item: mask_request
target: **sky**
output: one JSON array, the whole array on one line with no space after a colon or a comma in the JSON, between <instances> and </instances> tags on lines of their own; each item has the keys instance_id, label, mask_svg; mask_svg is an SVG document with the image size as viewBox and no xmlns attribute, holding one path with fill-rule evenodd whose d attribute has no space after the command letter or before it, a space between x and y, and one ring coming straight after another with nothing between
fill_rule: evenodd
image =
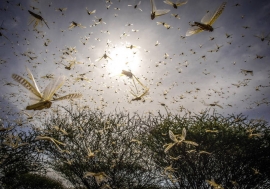
<instances>
[{"instance_id":1,"label":"sky","mask_svg":"<svg viewBox=\"0 0 270 189\"><path fill-rule=\"evenodd\" d=\"M61 96L71 93L82 93L83 97L78 99L53 102L52 108L34 112L37 114L50 112L59 105L77 104L81 106L88 106L92 109L100 109L109 113L115 110L141 114L162 112L183 113L183 107L193 113L199 113L205 109L210 108L223 115L243 113L251 118L262 118L269 121L270 71L269 57L270 53L270 2L266 0L257 1L253 0L249 1L245 0L228 1L222 13L213 25L213 32L205 31L186 37L186 32L191 28L194 21L200 22L204 15L215 11L225 1L197 0L191 0L176 9L160 0L155 0L157 9L170 9L169 13L155 18L152 20L150 16L152 7L150 0L142 0L139 6L139 0L82 0L78 1L64 0L26 0L22 1L14 0L1 0L0 11L1 34L0 39L0 98L1 116L8 116L14 112L21 112L30 104L29 97L29 91L12 79L12 74L16 74L28 79L26 67L30 69L34 76L41 91L53 80L43 76L53 75L55 77L66 75L65 85L56 92L57 96ZM35 26L33 19L28 10L42 16L48 26L42 22ZM136 80L120 74L122 70L130 71L141 83ZM78 62L70 70L66 69L72 61ZM156 22L164 22L170 25L169 29ZM75 22L81 26L70 28L71 22ZM131 100L145 93L141 100ZM105 53L110 57L98 61ZM246 73L240 70L249 70L254 74ZM88 15L88 11L97 10L92 14ZM180 19L171 15L178 14ZM34 111L25 111L32 115ZM209 106L215 103L219 106ZM257 36L264 36L264 40ZM130 45L137 46L131 49Z\"/></svg>"}]
</instances>

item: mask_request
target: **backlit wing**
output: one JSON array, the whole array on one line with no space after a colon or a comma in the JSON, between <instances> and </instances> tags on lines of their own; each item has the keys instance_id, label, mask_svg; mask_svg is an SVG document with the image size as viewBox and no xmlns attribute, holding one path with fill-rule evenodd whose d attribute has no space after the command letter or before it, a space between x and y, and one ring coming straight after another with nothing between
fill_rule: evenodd
<instances>
[{"instance_id":1,"label":"backlit wing","mask_svg":"<svg viewBox=\"0 0 270 189\"><path fill-rule=\"evenodd\" d=\"M16 74L12 74L12 78L23 86L27 89L37 97L40 99L42 99L42 96L38 90L37 92L37 89L28 81L22 77Z\"/></svg>"},{"instance_id":2,"label":"backlit wing","mask_svg":"<svg viewBox=\"0 0 270 189\"><path fill-rule=\"evenodd\" d=\"M139 80L134 74L133 76L140 85L144 88L146 88Z\"/></svg>"},{"instance_id":3,"label":"backlit wing","mask_svg":"<svg viewBox=\"0 0 270 189\"><path fill-rule=\"evenodd\" d=\"M185 2L178 2L177 1L176 6L180 6L186 4L187 4L188 1L183 1Z\"/></svg>"},{"instance_id":4,"label":"backlit wing","mask_svg":"<svg viewBox=\"0 0 270 189\"><path fill-rule=\"evenodd\" d=\"M40 102L43 101L43 98L37 97L34 93L30 93L29 96L29 104L32 105L30 104L35 104Z\"/></svg>"},{"instance_id":5,"label":"backlit wing","mask_svg":"<svg viewBox=\"0 0 270 189\"><path fill-rule=\"evenodd\" d=\"M62 76L58 77L50 82L45 89L43 93L43 96L44 100L49 100L49 102L52 98L55 92L63 85L65 80L65 76Z\"/></svg>"},{"instance_id":6,"label":"backlit wing","mask_svg":"<svg viewBox=\"0 0 270 189\"><path fill-rule=\"evenodd\" d=\"M169 131L169 135L170 139L174 141L174 142L178 142L178 141L176 137L172 131L170 129Z\"/></svg>"},{"instance_id":7,"label":"backlit wing","mask_svg":"<svg viewBox=\"0 0 270 189\"><path fill-rule=\"evenodd\" d=\"M185 140L186 136L186 129L184 128L183 127L181 139L184 140Z\"/></svg>"},{"instance_id":8,"label":"backlit wing","mask_svg":"<svg viewBox=\"0 0 270 189\"><path fill-rule=\"evenodd\" d=\"M201 23L208 25L212 25L221 14L223 11L226 5L226 2L224 2L224 4L223 2L221 6L219 6L219 8L214 12L210 13L210 12L208 13L202 18Z\"/></svg>"},{"instance_id":9,"label":"backlit wing","mask_svg":"<svg viewBox=\"0 0 270 189\"><path fill-rule=\"evenodd\" d=\"M203 31L200 27L196 26L192 26L186 33L186 36L190 36L198 33Z\"/></svg>"},{"instance_id":10,"label":"backlit wing","mask_svg":"<svg viewBox=\"0 0 270 189\"><path fill-rule=\"evenodd\" d=\"M150 0L152 9L152 13L156 12L156 8L155 1L154 0Z\"/></svg>"},{"instance_id":11,"label":"backlit wing","mask_svg":"<svg viewBox=\"0 0 270 189\"><path fill-rule=\"evenodd\" d=\"M69 94L62 97L60 97L58 98L53 100L53 101L57 101L69 99L80 98L82 97L82 94L80 93L72 93L74 94Z\"/></svg>"},{"instance_id":12,"label":"backlit wing","mask_svg":"<svg viewBox=\"0 0 270 189\"><path fill-rule=\"evenodd\" d=\"M201 23L208 25L210 23L211 19L212 17L213 19L214 12L209 12L206 14L205 15L201 20Z\"/></svg>"},{"instance_id":13,"label":"backlit wing","mask_svg":"<svg viewBox=\"0 0 270 189\"><path fill-rule=\"evenodd\" d=\"M171 5L173 6L175 4L169 0L167 0L163 2L166 4Z\"/></svg>"},{"instance_id":14,"label":"backlit wing","mask_svg":"<svg viewBox=\"0 0 270 189\"><path fill-rule=\"evenodd\" d=\"M217 9L210 21L209 25L212 25L216 20L222 13L226 5L226 2L223 2L221 6Z\"/></svg>"},{"instance_id":15,"label":"backlit wing","mask_svg":"<svg viewBox=\"0 0 270 189\"><path fill-rule=\"evenodd\" d=\"M39 92L37 93L40 93L40 91L34 78L33 75L30 70L26 67L26 69L28 73L29 78L33 81L35 89Z\"/></svg>"},{"instance_id":16,"label":"backlit wing","mask_svg":"<svg viewBox=\"0 0 270 189\"><path fill-rule=\"evenodd\" d=\"M161 10L156 10L155 13L156 18L157 16L161 16L166 14L171 11L168 9L165 9Z\"/></svg>"}]
</instances>

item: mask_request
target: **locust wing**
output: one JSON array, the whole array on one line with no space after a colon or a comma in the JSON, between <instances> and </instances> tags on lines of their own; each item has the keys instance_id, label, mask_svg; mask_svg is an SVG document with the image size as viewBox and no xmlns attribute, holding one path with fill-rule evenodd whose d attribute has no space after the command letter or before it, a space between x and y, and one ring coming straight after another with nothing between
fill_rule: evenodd
<instances>
[{"instance_id":1,"label":"locust wing","mask_svg":"<svg viewBox=\"0 0 270 189\"><path fill-rule=\"evenodd\" d=\"M168 9L164 9L162 10L157 10L155 11L155 15L156 17L164 15L168 13L169 12L171 11Z\"/></svg>"},{"instance_id":2,"label":"locust wing","mask_svg":"<svg viewBox=\"0 0 270 189\"><path fill-rule=\"evenodd\" d=\"M72 93L74 94L69 94L62 97L60 97L58 98L53 100L53 101L57 101L69 99L80 98L82 97L82 94L80 93Z\"/></svg>"},{"instance_id":3,"label":"locust wing","mask_svg":"<svg viewBox=\"0 0 270 189\"><path fill-rule=\"evenodd\" d=\"M210 13L210 12L208 13L202 18L201 23L209 25L212 25L217 19L221 14L223 11L226 5L226 2L223 2L218 8L215 12Z\"/></svg>"},{"instance_id":4,"label":"locust wing","mask_svg":"<svg viewBox=\"0 0 270 189\"><path fill-rule=\"evenodd\" d=\"M174 3L172 1L168 0L164 1L165 4L172 5L173 7Z\"/></svg>"},{"instance_id":5,"label":"locust wing","mask_svg":"<svg viewBox=\"0 0 270 189\"><path fill-rule=\"evenodd\" d=\"M30 70L26 67L27 73L28 71L28 76L33 82L35 88L38 92L40 95L40 91L34 78L33 75Z\"/></svg>"},{"instance_id":6,"label":"locust wing","mask_svg":"<svg viewBox=\"0 0 270 189\"><path fill-rule=\"evenodd\" d=\"M226 5L226 2L223 2L221 6L217 9L210 21L209 25L212 25L216 20L222 13Z\"/></svg>"},{"instance_id":7,"label":"locust wing","mask_svg":"<svg viewBox=\"0 0 270 189\"><path fill-rule=\"evenodd\" d=\"M170 139L176 143L178 142L178 141L175 135L174 134L170 129L169 131L169 135Z\"/></svg>"},{"instance_id":8,"label":"locust wing","mask_svg":"<svg viewBox=\"0 0 270 189\"><path fill-rule=\"evenodd\" d=\"M157 12L156 11L157 9L156 8L155 1L154 0L150 0L151 4L152 12L151 13Z\"/></svg>"},{"instance_id":9,"label":"locust wing","mask_svg":"<svg viewBox=\"0 0 270 189\"><path fill-rule=\"evenodd\" d=\"M48 100L48 101L52 100L52 98L55 92L60 88L61 88L64 83L65 79L65 76L61 76L59 77L58 77L53 80L48 84L43 93L43 98L44 100Z\"/></svg>"},{"instance_id":10,"label":"locust wing","mask_svg":"<svg viewBox=\"0 0 270 189\"><path fill-rule=\"evenodd\" d=\"M187 129L183 128L181 138L180 136L181 140L185 140L186 136L186 130Z\"/></svg>"},{"instance_id":11,"label":"locust wing","mask_svg":"<svg viewBox=\"0 0 270 189\"><path fill-rule=\"evenodd\" d=\"M177 1L176 6L180 6L186 4L187 4L188 1L183 1L185 2L178 2Z\"/></svg>"},{"instance_id":12,"label":"locust wing","mask_svg":"<svg viewBox=\"0 0 270 189\"><path fill-rule=\"evenodd\" d=\"M201 32L203 31L205 31L200 28L201 27L196 26L192 26L186 33L186 36L190 36Z\"/></svg>"},{"instance_id":13,"label":"locust wing","mask_svg":"<svg viewBox=\"0 0 270 189\"><path fill-rule=\"evenodd\" d=\"M164 3L169 5L178 7L179 6L180 6L185 4L189 1L179 2L179 0L175 3L174 3L170 0L165 0Z\"/></svg>"},{"instance_id":14,"label":"locust wing","mask_svg":"<svg viewBox=\"0 0 270 189\"><path fill-rule=\"evenodd\" d=\"M28 81L22 77L16 74L12 74L12 78L23 86L31 92L31 94L34 94L36 98L37 96L38 100L38 101L42 99L42 94L38 91L36 87L35 87Z\"/></svg>"}]
</instances>

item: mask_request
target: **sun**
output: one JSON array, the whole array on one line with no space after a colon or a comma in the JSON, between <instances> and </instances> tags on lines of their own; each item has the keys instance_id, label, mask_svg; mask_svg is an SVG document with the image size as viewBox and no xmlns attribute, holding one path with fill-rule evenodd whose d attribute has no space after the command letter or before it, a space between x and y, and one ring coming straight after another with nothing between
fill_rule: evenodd
<instances>
[{"instance_id":1,"label":"sun","mask_svg":"<svg viewBox=\"0 0 270 189\"><path fill-rule=\"evenodd\" d=\"M139 50L137 49L131 49L124 47L126 46L120 46L122 47L117 47L110 52L109 56L110 56L112 60L109 60L107 66L107 70L112 76L121 74L122 70L130 70L133 72L137 70L139 66L140 60Z\"/></svg>"}]
</instances>

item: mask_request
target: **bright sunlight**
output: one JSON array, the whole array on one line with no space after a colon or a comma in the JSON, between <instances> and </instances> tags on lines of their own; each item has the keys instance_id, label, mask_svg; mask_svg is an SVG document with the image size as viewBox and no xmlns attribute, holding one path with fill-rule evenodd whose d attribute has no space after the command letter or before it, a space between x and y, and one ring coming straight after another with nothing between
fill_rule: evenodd
<instances>
[{"instance_id":1,"label":"bright sunlight","mask_svg":"<svg viewBox=\"0 0 270 189\"><path fill-rule=\"evenodd\" d=\"M139 66L140 60L140 56L138 56L139 52L138 48L131 49L126 47L127 46L120 46L122 47L117 47L110 52L109 56L110 56L112 60L109 60L107 66L108 71L112 76L121 74L122 70L130 70L133 72L137 70Z\"/></svg>"}]
</instances>

